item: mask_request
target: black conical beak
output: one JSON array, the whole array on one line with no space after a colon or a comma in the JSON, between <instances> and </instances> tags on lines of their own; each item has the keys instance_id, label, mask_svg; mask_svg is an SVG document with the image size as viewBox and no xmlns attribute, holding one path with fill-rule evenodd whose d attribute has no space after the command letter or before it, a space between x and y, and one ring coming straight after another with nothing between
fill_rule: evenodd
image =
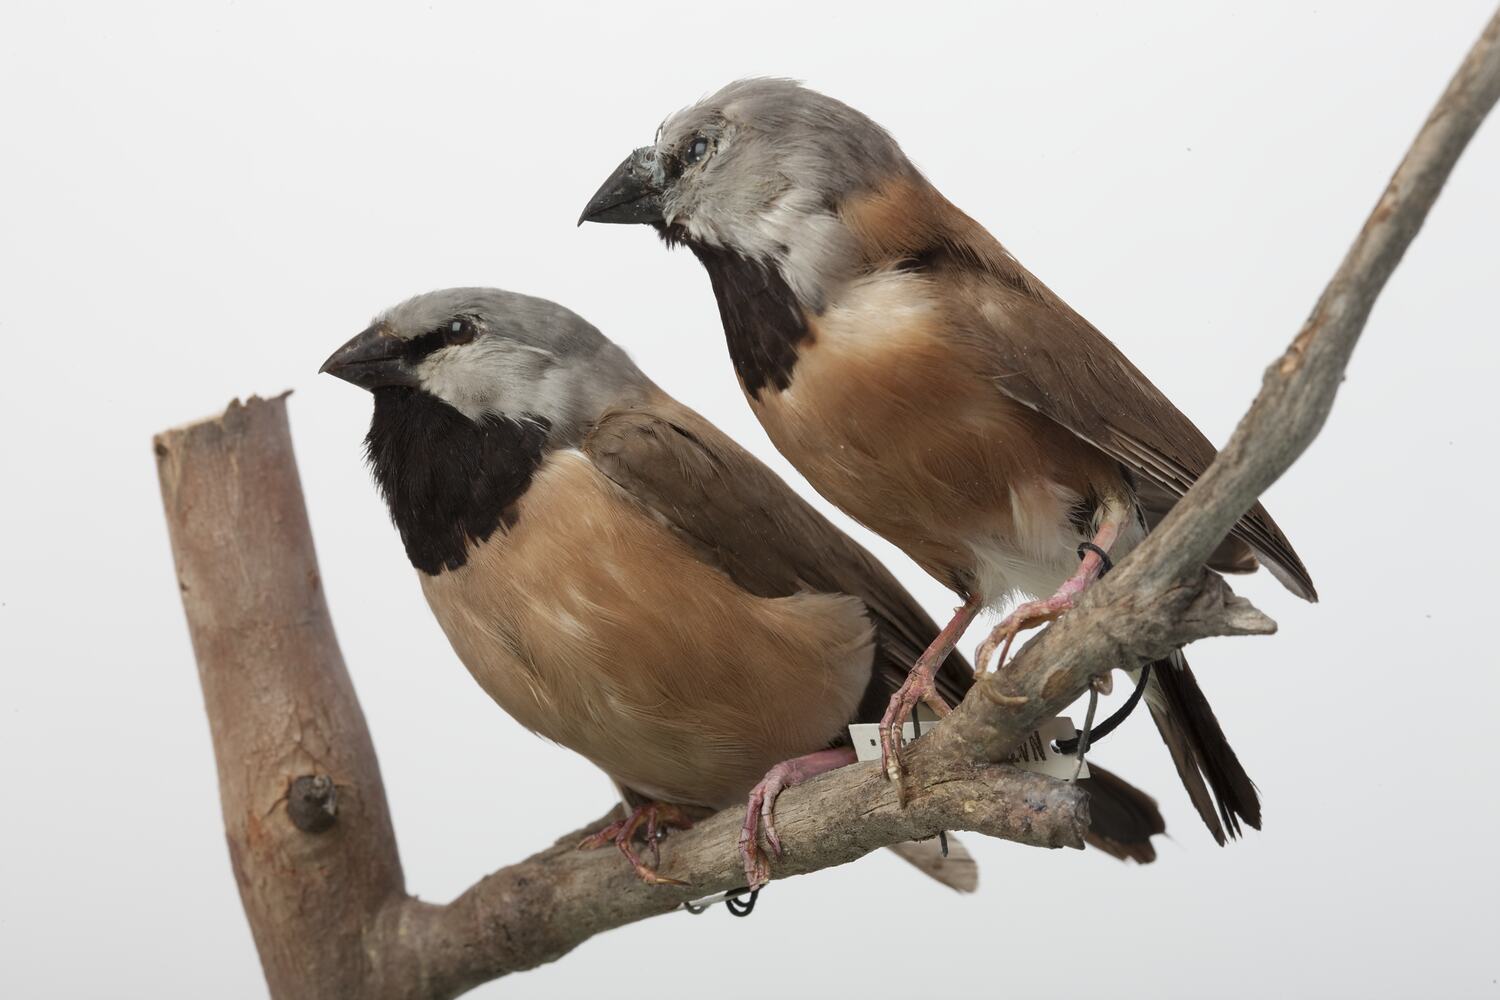
<instances>
[{"instance_id":1,"label":"black conical beak","mask_svg":"<svg viewBox=\"0 0 1500 1000\"><path fill-rule=\"evenodd\" d=\"M644 147L631 153L611 175L589 201L578 221L579 226L585 222L631 224L661 223L665 221L663 213L662 191L655 179L651 147Z\"/></svg>"},{"instance_id":2,"label":"black conical beak","mask_svg":"<svg viewBox=\"0 0 1500 1000\"><path fill-rule=\"evenodd\" d=\"M416 371L404 355L407 344L380 323L365 330L335 351L322 365L319 373L327 373L369 390L387 386L416 386L418 382Z\"/></svg>"}]
</instances>

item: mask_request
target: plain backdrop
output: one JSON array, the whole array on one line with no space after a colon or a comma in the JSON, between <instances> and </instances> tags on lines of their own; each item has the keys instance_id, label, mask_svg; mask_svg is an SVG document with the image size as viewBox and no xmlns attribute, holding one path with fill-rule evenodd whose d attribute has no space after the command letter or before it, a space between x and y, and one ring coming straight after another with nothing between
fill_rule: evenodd
<instances>
[{"instance_id":1,"label":"plain backdrop","mask_svg":"<svg viewBox=\"0 0 1500 1000\"><path fill-rule=\"evenodd\" d=\"M1152 4L348 4L6 4L0 10L0 779L0 996L258 998L265 988L226 859L208 734L160 511L150 434L217 411L232 397L287 389L306 496L338 632L378 748L411 890L438 901L603 811L612 792L590 764L525 732L479 692L436 628L360 457L369 396L315 371L325 356L395 300L443 285L490 284L562 300L626 346L646 371L809 491L770 448L735 387L707 280L688 253L667 253L644 228L573 226L588 195L666 114L740 75L791 75L854 104L888 127L937 185L1111 337L1216 441L1225 440L1270 361L1293 335L1490 9L1490 3ZM478 996L1410 996L1500 995L1497 938L1494 585L1495 380L1500 354L1500 122L1482 129L1376 309L1324 434L1266 499L1315 576L1324 602L1302 605L1262 575L1235 585L1280 621L1280 635L1195 645L1196 671L1265 799L1265 831L1218 850L1192 811L1152 726L1141 716L1099 748L1097 758L1157 795L1171 830L1151 867L970 839L984 871L980 893L960 899L886 855L769 888L752 919L674 914L599 936L556 964L480 988ZM870 542L936 616L953 598L887 545Z\"/></svg>"}]
</instances>

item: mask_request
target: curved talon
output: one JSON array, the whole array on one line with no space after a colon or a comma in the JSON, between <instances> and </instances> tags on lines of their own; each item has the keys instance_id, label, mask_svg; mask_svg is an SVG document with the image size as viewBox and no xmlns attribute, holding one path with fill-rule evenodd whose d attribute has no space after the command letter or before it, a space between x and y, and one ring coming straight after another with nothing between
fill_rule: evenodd
<instances>
[{"instance_id":1,"label":"curved talon","mask_svg":"<svg viewBox=\"0 0 1500 1000\"><path fill-rule=\"evenodd\" d=\"M753 891L762 884L762 874L768 882L769 871L765 871L765 863L759 849L757 837L757 819L765 807L765 782L761 781L752 791L749 797L746 816L738 840L738 848L746 878L747 887Z\"/></svg>"},{"instance_id":2,"label":"curved talon","mask_svg":"<svg viewBox=\"0 0 1500 1000\"><path fill-rule=\"evenodd\" d=\"M779 836L775 828L774 815L774 804L782 789L782 783L779 775L775 775L770 781L760 809L760 814L765 836L773 855L778 858L782 857L783 852Z\"/></svg>"},{"instance_id":3,"label":"curved talon","mask_svg":"<svg viewBox=\"0 0 1500 1000\"><path fill-rule=\"evenodd\" d=\"M892 700L879 726L882 755L882 770L888 780L899 784L902 772L900 764L900 733L912 710L912 706L907 699L907 690L904 685Z\"/></svg>"},{"instance_id":4,"label":"curved talon","mask_svg":"<svg viewBox=\"0 0 1500 1000\"><path fill-rule=\"evenodd\" d=\"M598 831L583 838L577 846L576 850L595 850L613 843L625 825L629 817L615 821Z\"/></svg>"},{"instance_id":5,"label":"curved talon","mask_svg":"<svg viewBox=\"0 0 1500 1000\"><path fill-rule=\"evenodd\" d=\"M977 646L974 656L974 666L976 675L982 675L989 672L989 662L999 644L992 633Z\"/></svg>"},{"instance_id":6,"label":"curved talon","mask_svg":"<svg viewBox=\"0 0 1500 1000\"><path fill-rule=\"evenodd\" d=\"M774 807L776 799L784 789L789 768L785 763L773 768L752 791L748 799L746 815L739 838L739 850L746 875L748 888L754 890L768 883L770 879L769 862L759 848L758 828L763 828L766 840L776 858L781 858L783 851L774 821Z\"/></svg>"}]
</instances>

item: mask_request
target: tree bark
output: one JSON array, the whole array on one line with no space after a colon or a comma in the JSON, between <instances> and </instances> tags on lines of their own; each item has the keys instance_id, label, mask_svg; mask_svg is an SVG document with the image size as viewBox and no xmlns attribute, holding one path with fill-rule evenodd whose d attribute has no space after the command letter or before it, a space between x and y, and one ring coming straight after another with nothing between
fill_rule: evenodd
<instances>
[{"instance_id":1,"label":"tree bark","mask_svg":"<svg viewBox=\"0 0 1500 1000\"><path fill-rule=\"evenodd\" d=\"M221 418L159 434L154 446L174 557L216 753L222 810L232 867L271 991L277 997L353 996L348 986L369 981L373 959L364 939L384 906L403 895L403 875L373 744L337 644L321 584L282 398L231 405Z\"/></svg>"},{"instance_id":2,"label":"tree bark","mask_svg":"<svg viewBox=\"0 0 1500 1000\"><path fill-rule=\"evenodd\" d=\"M492 978L553 960L594 934L743 883L736 848L739 810L728 810L665 842L662 872L691 882L688 888L643 886L612 850L578 853L579 830L519 864L495 872L443 907L407 896L373 746L336 643L321 588L282 398L233 405L220 417L157 436L156 451L174 555L211 725L231 861L272 994L277 997L450 997ZM1080 847L1088 824L1087 797L1075 786L994 764L1040 723L1082 695L1095 676L1152 660L1199 637L1270 632L1275 625L1201 565L1229 527L1306 448L1326 420L1345 366L1379 292L1417 232L1456 160L1500 93L1500 15L1497 11L1435 108L1306 324L1266 374L1262 391L1217 460L1155 531L1068 614L1025 646L1005 671L983 678L953 714L909 750L906 807L872 763L841 769L783 794L776 815L787 854L774 865L778 879L850 861L876 848L949 830L970 830L1041 847Z\"/></svg>"}]
</instances>

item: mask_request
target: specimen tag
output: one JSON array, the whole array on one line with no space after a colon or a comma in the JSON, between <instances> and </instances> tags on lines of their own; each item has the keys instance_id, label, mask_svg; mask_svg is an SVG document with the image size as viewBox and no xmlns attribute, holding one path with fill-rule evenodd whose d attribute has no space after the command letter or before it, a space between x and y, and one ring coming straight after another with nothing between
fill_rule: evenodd
<instances>
[{"instance_id":1,"label":"specimen tag","mask_svg":"<svg viewBox=\"0 0 1500 1000\"><path fill-rule=\"evenodd\" d=\"M1048 721L1027 736L1011 757L1004 762L1023 769L1066 780L1073 778L1077 764L1077 755L1060 753L1056 748L1055 741L1072 739L1077 733L1069 717L1056 717ZM848 727L859 761L880 760L879 724L853 724ZM937 724L937 719L919 706L923 733L927 732ZM902 729L902 746L915 739L914 724L908 721ZM1086 761L1078 777L1090 777Z\"/></svg>"}]
</instances>

